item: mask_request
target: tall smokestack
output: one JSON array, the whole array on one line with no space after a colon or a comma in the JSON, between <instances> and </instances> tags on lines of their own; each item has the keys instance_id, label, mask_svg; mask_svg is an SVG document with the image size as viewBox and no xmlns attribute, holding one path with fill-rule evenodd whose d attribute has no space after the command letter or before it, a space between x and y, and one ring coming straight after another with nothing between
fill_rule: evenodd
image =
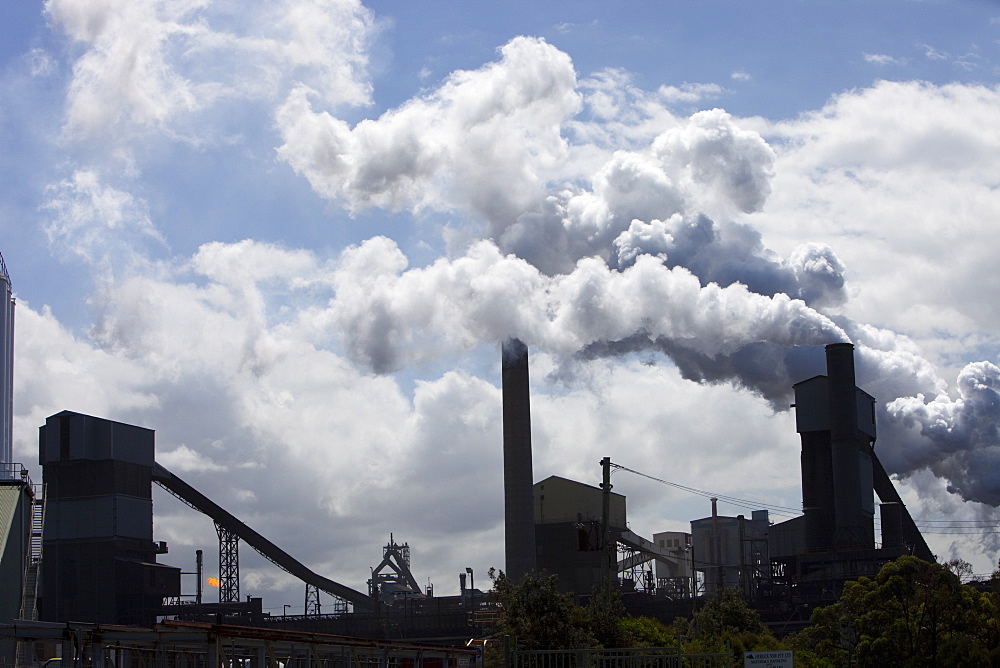
<instances>
[{"instance_id":1,"label":"tall smokestack","mask_svg":"<svg viewBox=\"0 0 1000 668\"><path fill-rule=\"evenodd\" d=\"M854 346L849 343L839 343L826 346L827 368L829 388L829 412L832 473L834 493L835 545L843 548L872 547L873 538L867 535L864 511L864 495L872 496L871 467L867 441L863 444L859 436L858 407L854 360ZM867 472L867 480L863 481L863 470ZM865 457L868 461L865 467Z\"/></svg>"},{"instance_id":2,"label":"tall smokestack","mask_svg":"<svg viewBox=\"0 0 1000 668\"><path fill-rule=\"evenodd\" d=\"M0 475L5 473L13 476L13 455L12 451L13 401L14 323L14 301L11 281L2 255L0 255Z\"/></svg>"},{"instance_id":3,"label":"tall smokestack","mask_svg":"<svg viewBox=\"0 0 1000 668\"><path fill-rule=\"evenodd\" d=\"M535 547L534 514L528 361L527 347L519 339L508 339L502 346L502 379L504 458L505 518L505 574L515 582L520 581L524 575L535 571Z\"/></svg>"}]
</instances>

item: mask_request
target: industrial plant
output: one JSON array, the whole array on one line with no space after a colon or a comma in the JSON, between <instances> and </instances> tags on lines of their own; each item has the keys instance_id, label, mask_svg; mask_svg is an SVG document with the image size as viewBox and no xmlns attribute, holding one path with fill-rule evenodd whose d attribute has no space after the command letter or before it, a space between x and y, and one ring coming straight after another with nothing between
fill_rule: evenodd
<instances>
[{"instance_id":1,"label":"industrial plant","mask_svg":"<svg viewBox=\"0 0 1000 668\"><path fill-rule=\"evenodd\" d=\"M487 634L496 612L490 599L474 585L471 569L462 574L458 596L434 596L432 588L422 589L411 571L410 547L391 536L374 561L367 591L359 591L314 572L295 557L295 545L280 547L157 462L154 430L66 410L49 416L39 428L38 455L43 477L37 484L12 457L14 299L9 276L0 259L5 300L0 306L0 581L0 662L22 665L42 653L75 652L68 628L81 639L113 626L119 642L141 644L145 635L119 627L156 628L179 647L207 630L206 623L246 627L225 637L260 653L265 636L273 648L295 645L295 633L312 634L315 655L335 651L314 634L333 634L382 642L429 641L448 644ZM642 537L629 529L626 490L612 491L613 452L599 463L602 481L596 485L557 476L533 480L528 349L520 340L509 340L501 348L504 504L505 512L505 574L515 580L536 571L555 574L560 590L584 599L602 585L620 588L628 611L667 619L687 613L724 587L738 587L766 619L807 620L810 608L835 601L847 580L876 573L884 563L908 553L929 561L935 560L875 453L875 399L856 386L853 345L839 342L826 346L827 373L794 384L796 427L801 439L802 515L773 524L766 509L735 517L720 515L712 498L710 514L690 521L690 531L665 531ZM180 568L164 542L155 540L152 493L154 483L213 521L218 535L219 564L206 566L199 549L195 560L196 592L182 593ZM267 615L259 599L240 596L240 545L248 546L304 584L305 615ZM209 575L217 579L218 600L208 600L202 585ZM879 497L880 537L875 536L875 494ZM363 643L352 645L352 652L375 651ZM393 647L405 656L407 644Z\"/></svg>"}]
</instances>

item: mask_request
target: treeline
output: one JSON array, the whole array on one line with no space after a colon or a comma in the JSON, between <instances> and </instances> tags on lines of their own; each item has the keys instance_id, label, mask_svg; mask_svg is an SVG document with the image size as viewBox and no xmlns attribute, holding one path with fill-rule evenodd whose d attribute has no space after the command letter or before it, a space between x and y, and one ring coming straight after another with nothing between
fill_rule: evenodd
<instances>
[{"instance_id":1,"label":"treeline","mask_svg":"<svg viewBox=\"0 0 1000 668\"><path fill-rule=\"evenodd\" d=\"M493 583L492 595L505 611L495 634L516 637L519 649L561 649L639 647L680 647L687 654L731 651L734 666L742 666L744 651L795 650L795 666L831 668L842 666L1000 666L1000 574L996 573L985 588L962 584L961 577L971 574L967 563L957 560L941 565L906 556L885 565L876 577L847 582L838 603L812 611L812 626L778 640L764 624L757 612L747 606L739 590L723 590L689 618L679 618L668 626L652 618L627 616L617 591L596 591L586 606L575 605L570 597L557 592L555 575L527 576L515 585L501 573L490 572Z\"/></svg>"}]
</instances>

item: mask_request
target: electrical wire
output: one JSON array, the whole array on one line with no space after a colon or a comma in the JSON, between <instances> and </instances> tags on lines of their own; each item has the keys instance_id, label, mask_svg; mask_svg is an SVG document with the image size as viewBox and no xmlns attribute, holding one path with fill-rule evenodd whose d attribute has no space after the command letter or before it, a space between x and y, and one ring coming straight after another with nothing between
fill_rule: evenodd
<instances>
[{"instance_id":1,"label":"electrical wire","mask_svg":"<svg viewBox=\"0 0 1000 668\"><path fill-rule=\"evenodd\" d=\"M753 510L766 509L776 515L793 517L802 514L800 509L792 508L748 500L690 487L655 477L612 462L611 466L619 470L625 471L690 493L708 498L715 498L735 506Z\"/></svg>"},{"instance_id":2,"label":"electrical wire","mask_svg":"<svg viewBox=\"0 0 1000 668\"><path fill-rule=\"evenodd\" d=\"M793 517L801 515L800 509L768 504L698 489L656 477L612 462L611 466L616 469L631 473L675 488L686 492L707 498L714 498L735 506L755 510L764 508L775 515ZM987 535L1000 534L1000 524L994 521L984 520L923 519L915 521L921 533L936 535Z\"/></svg>"}]
</instances>

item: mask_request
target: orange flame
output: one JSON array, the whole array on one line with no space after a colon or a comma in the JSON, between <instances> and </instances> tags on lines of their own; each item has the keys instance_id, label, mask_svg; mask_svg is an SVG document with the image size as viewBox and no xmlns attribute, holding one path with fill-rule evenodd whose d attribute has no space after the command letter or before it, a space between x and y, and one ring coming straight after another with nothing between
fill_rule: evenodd
<instances>
[{"instance_id":1,"label":"orange flame","mask_svg":"<svg viewBox=\"0 0 1000 668\"><path fill-rule=\"evenodd\" d=\"M220 587L221 585L220 581L216 578L212 577L208 577L206 581L207 581L207 584L213 587Z\"/></svg>"}]
</instances>

